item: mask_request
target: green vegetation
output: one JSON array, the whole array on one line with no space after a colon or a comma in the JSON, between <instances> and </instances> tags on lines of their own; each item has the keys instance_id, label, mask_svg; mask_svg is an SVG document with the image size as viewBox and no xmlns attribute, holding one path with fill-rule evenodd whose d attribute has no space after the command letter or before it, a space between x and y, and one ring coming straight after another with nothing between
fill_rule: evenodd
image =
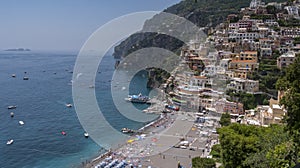
<instances>
[{"instance_id":1,"label":"green vegetation","mask_svg":"<svg viewBox=\"0 0 300 168\"><path fill-rule=\"evenodd\" d=\"M151 88L155 88L160 86L159 85L162 83L165 83L168 78L170 77L170 73L169 73L166 71L162 69L156 68L149 68L147 69L151 75L148 76L147 87Z\"/></svg>"},{"instance_id":2,"label":"green vegetation","mask_svg":"<svg viewBox=\"0 0 300 168\"><path fill-rule=\"evenodd\" d=\"M286 119L288 128L293 130L300 131L300 59L299 55L298 55L293 64L290 65L286 70L286 75L278 80L276 86L278 90L284 91L286 92L284 97L282 98L280 103L283 104L288 111L287 117Z\"/></svg>"},{"instance_id":3,"label":"green vegetation","mask_svg":"<svg viewBox=\"0 0 300 168\"><path fill-rule=\"evenodd\" d=\"M259 85L260 91L265 92L272 95L276 97L277 94L276 85L277 80L282 76L283 72L280 71L277 67L277 59L280 55L279 50L278 52L277 50L272 53L272 57L268 58L261 58L259 64L259 69L258 71L253 73L249 78L253 80L259 80Z\"/></svg>"},{"instance_id":4,"label":"green vegetation","mask_svg":"<svg viewBox=\"0 0 300 168\"><path fill-rule=\"evenodd\" d=\"M249 17L252 19L260 19L264 21L268 19L272 19L276 18L272 15L265 15L257 14L253 14Z\"/></svg>"},{"instance_id":5,"label":"green vegetation","mask_svg":"<svg viewBox=\"0 0 300 168\"><path fill-rule=\"evenodd\" d=\"M236 101L240 102L244 105L244 109L246 110L253 109L259 104L256 100L255 96L252 94L251 94L244 92L236 92L232 90L228 90L226 94L230 96L229 101Z\"/></svg>"},{"instance_id":6,"label":"green vegetation","mask_svg":"<svg viewBox=\"0 0 300 168\"><path fill-rule=\"evenodd\" d=\"M285 20L279 20L278 22L279 26L286 27L295 27L300 26L300 23L298 19L292 18L293 19Z\"/></svg>"},{"instance_id":7,"label":"green vegetation","mask_svg":"<svg viewBox=\"0 0 300 168\"><path fill-rule=\"evenodd\" d=\"M300 44L300 37L296 37L295 39L294 37L294 44Z\"/></svg>"},{"instance_id":8,"label":"green vegetation","mask_svg":"<svg viewBox=\"0 0 300 168\"><path fill-rule=\"evenodd\" d=\"M274 167L284 167L285 168L292 167L299 162L300 130L300 58L298 55L295 62L286 69L286 74L277 81L276 88L286 92L280 103L286 108L288 112L285 120L287 125L271 125L270 128L236 124L232 124L218 129L221 147L215 147L213 154L217 157L219 152L221 152L221 158L224 168L230 168L234 167L243 168L253 167L257 168Z\"/></svg>"},{"instance_id":9,"label":"green vegetation","mask_svg":"<svg viewBox=\"0 0 300 168\"><path fill-rule=\"evenodd\" d=\"M240 8L249 6L251 0L238 0L240 1L232 0L213 0L215 1L207 0L184 0L164 10L164 12L175 14L179 16L183 17L189 20L193 23L200 27L211 26L215 26L220 23L226 20L229 14L239 14ZM158 47L167 49L171 51L175 51L180 48L184 43L180 41L168 36L155 33L139 33L132 35L126 39L117 46L115 48L114 57L124 57L133 52L138 50L142 48L151 47ZM159 25L152 25L151 19L145 23L144 27L153 26L161 26ZM285 0L264 0L265 3L272 2L285 2Z\"/></svg>"},{"instance_id":10,"label":"green vegetation","mask_svg":"<svg viewBox=\"0 0 300 168\"><path fill-rule=\"evenodd\" d=\"M268 5L266 8L268 14L273 14L275 16L277 13L282 12L274 6L272 5Z\"/></svg>"},{"instance_id":11,"label":"green vegetation","mask_svg":"<svg viewBox=\"0 0 300 168\"><path fill-rule=\"evenodd\" d=\"M213 158L217 158L217 159L221 158L221 154L222 150L221 152L222 148L220 144L217 144L213 146L211 150L210 154Z\"/></svg>"},{"instance_id":12,"label":"green vegetation","mask_svg":"<svg viewBox=\"0 0 300 168\"><path fill-rule=\"evenodd\" d=\"M214 160L209 158L204 158L196 157L192 159L192 167L195 168L215 168L216 166L216 164Z\"/></svg>"},{"instance_id":13,"label":"green vegetation","mask_svg":"<svg viewBox=\"0 0 300 168\"><path fill-rule=\"evenodd\" d=\"M231 121L231 118L229 113L224 113L221 115L220 122L221 126L226 126L230 125Z\"/></svg>"},{"instance_id":14,"label":"green vegetation","mask_svg":"<svg viewBox=\"0 0 300 168\"><path fill-rule=\"evenodd\" d=\"M223 163L224 168L238 167L241 168L252 167L259 168L272 167L274 160L280 159L280 157L272 153L276 152L276 147L279 145L283 145L287 143L289 138L288 133L284 130L284 126L276 125L272 125L266 128L264 127L251 126L247 125L242 125L234 123L226 127L223 127L218 130L220 141L221 149L217 149L221 152L221 160ZM286 160L290 166L294 164L293 162L286 159Z\"/></svg>"}]
</instances>

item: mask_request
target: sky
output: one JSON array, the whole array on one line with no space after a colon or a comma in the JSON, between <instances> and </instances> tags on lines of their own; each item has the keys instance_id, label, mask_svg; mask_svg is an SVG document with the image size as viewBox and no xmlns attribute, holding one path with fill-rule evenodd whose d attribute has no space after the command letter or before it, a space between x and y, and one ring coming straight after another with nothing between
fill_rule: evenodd
<instances>
[{"instance_id":1,"label":"sky","mask_svg":"<svg viewBox=\"0 0 300 168\"><path fill-rule=\"evenodd\" d=\"M117 17L135 12L148 11L161 11L170 6L179 2L181 0L25 0L0 0L0 50L11 48L29 48L33 50L42 50L49 51L53 50L60 51L79 51L82 46L91 34L104 24Z\"/></svg>"}]
</instances>

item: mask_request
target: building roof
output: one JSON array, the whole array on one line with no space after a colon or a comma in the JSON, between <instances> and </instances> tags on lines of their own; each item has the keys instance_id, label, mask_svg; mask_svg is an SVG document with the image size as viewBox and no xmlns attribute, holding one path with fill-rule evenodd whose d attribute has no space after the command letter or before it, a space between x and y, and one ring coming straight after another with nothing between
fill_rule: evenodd
<instances>
[{"instance_id":1,"label":"building roof","mask_svg":"<svg viewBox=\"0 0 300 168\"><path fill-rule=\"evenodd\" d=\"M274 109L281 109L281 107L277 104L273 104L272 107Z\"/></svg>"},{"instance_id":2,"label":"building roof","mask_svg":"<svg viewBox=\"0 0 300 168\"><path fill-rule=\"evenodd\" d=\"M194 78L199 79L207 79L207 77L205 76L194 76Z\"/></svg>"}]
</instances>

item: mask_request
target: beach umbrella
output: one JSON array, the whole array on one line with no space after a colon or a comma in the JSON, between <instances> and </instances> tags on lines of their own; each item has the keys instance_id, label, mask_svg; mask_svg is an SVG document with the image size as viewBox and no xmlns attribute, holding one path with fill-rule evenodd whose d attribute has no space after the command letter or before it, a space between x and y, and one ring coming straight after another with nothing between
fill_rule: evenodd
<instances>
[{"instance_id":1,"label":"beach umbrella","mask_svg":"<svg viewBox=\"0 0 300 168\"><path fill-rule=\"evenodd\" d=\"M126 142L130 143L134 142L134 139L131 139Z\"/></svg>"}]
</instances>

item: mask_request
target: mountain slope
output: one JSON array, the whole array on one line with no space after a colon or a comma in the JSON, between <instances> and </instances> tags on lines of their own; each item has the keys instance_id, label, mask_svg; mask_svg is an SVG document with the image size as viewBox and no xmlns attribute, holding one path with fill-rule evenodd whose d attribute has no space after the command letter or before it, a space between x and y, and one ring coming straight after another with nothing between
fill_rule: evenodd
<instances>
[{"instance_id":1,"label":"mountain slope","mask_svg":"<svg viewBox=\"0 0 300 168\"><path fill-rule=\"evenodd\" d=\"M239 12L240 8L249 6L251 0L184 0L179 3L167 8L164 12L175 14L179 16L183 17L189 20L195 24L200 27L211 26L215 26L225 20L229 14L236 14ZM115 48L114 57L123 57L135 51L145 47L157 47L164 48L169 50L174 51L182 46L183 42L168 36L155 33L138 33L132 35L123 41L117 46ZM266 3L271 2L286 2L283 0L265 0ZM147 27L147 21L144 26Z\"/></svg>"}]
</instances>

